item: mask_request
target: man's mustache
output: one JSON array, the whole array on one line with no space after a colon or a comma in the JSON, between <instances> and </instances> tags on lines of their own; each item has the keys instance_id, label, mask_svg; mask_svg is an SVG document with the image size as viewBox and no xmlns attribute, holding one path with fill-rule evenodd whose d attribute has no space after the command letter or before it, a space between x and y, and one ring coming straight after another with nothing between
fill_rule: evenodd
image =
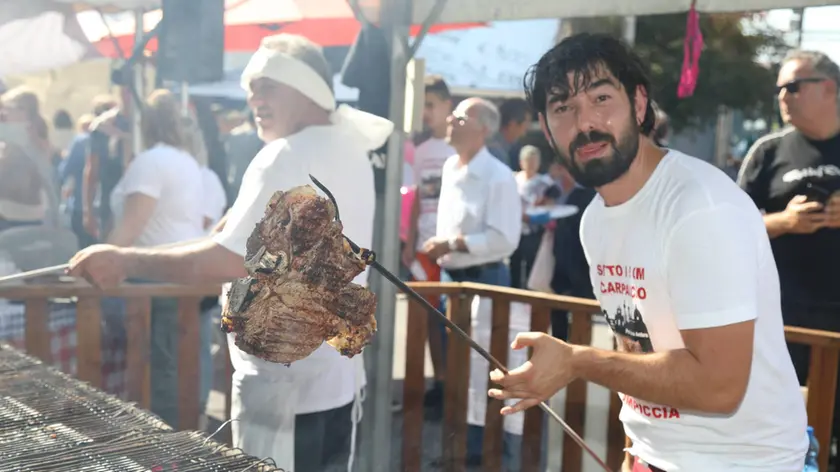
<instances>
[{"instance_id":1,"label":"man's mustache","mask_svg":"<svg viewBox=\"0 0 840 472\"><path fill-rule=\"evenodd\" d=\"M615 139L609 134L594 130L587 133L581 132L577 136L572 142L569 147L570 155L574 154L577 149L586 145L600 142L604 142L615 146Z\"/></svg>"}]
</instances>

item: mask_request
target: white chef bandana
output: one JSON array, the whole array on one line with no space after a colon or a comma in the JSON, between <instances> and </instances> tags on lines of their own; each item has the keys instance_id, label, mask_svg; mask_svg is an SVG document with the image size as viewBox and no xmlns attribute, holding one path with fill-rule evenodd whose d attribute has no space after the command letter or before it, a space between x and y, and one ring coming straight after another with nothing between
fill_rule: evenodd
<instances>
[{"instance_id":1,"label":"white chef bandana","mask_svg":"<svg viewBox=\"0 0 840 472\"><path fill-rule=\"evenodd\" d=\"M334 110L336 105L333 93L328 85L320 75L307 64L282 52L266 48L261 46L254 54L243 71L241 78L241 85L244 90L249 91L250 82L254 79L263 77L290 86L309 98L318 105L327 110Z\"/></svg>"},{"instance_id":2,"label":"white chef bandana","mask_svg":"<svg viewBox=\"0 0 840 472\"><path fill-rule=\"evenodd\" d=\"M381 141L373 149L381 145L394 129L393 123L388 120L346 105L341 105L336 110L336 102L333 92L327 83L314 69L304 62L282 52L260 46L242 72L240 85L246 92L250 90L250 82L257 78L267 78L293 88L310 99L323 109L331 111L330 121L337 126L348 126L372 141Z\"/></svg>"}]
</instances>

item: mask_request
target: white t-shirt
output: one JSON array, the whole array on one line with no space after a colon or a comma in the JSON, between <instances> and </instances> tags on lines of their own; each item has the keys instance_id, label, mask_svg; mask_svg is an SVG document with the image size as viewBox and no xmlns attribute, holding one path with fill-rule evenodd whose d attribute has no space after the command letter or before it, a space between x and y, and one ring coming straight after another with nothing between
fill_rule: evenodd
<instances>
[{"instance_id":1,"label":"white t-shirt","mask_svg":"<svg viewBox=\"0 0 840 472\"><path fill-rule=\"evenodd\" d=\"M201 169L202 174L204 213L204 217L211 220L211 225L215 225L223 216L227 203L227 197L221 180L216 173L206 166Z\"/></svg>"},{"instance_id":2,"label":"white t-shirt","mask_svg":"<svg viewBox=\"0 0 840 472\"><path fill-rule=\"evenodd\" d=\"M448 158L457 153L445 140L431 137L419 145L415 150L413 178L418 188L418 197L420 201L420 212L417 224L417 234L416 249L421 250L425 242L436 235L438 205L441 188L441 178L444 164Z\"/></svg>"},{"instance_id":3,"label":"white t-shirt","mask_svg":"<svg viewBox=\"0 0 840 472\"><path fill-rule=\"evenodd\" d=\"M362 247L371 248L375 205L374 174L366 151L379 147L387 136L378 144L369 143L347 128L335 126L316 126L306 128L295 135L268 143L256 156L246 169L238 196L231 209L223 231L214 237L215 242L244 257L246 250L246 242L255 226L264 215L266 205L274 192L302 185L313 185L308 174L313 175L331 191L337 201L345 235ZM338 408L352 402L357 388L365 386L364 375L360 385L356 385L357 370L363 372L361 356L347 358L325 343L307 358L292 363L289 367L263 360L238 350L231 333L228 343L233 367L239 374L279 377L311 378L314 371L321 373L302 384L296 414L305 414ZM368 270L353 279L356 284L366 285Z\"/></svg>"},{"instance_id":4,"label":"white t-shirt","mask_svg":"<svg viewBox=\"0 0 840 472\"><path fill-rule=\"evenodd\" d=\"M204 234L203 225L204 203L202 199L203 189L201 170L196 160L185 151L163 144L158 144L135 157L130 163L111 195L111 206L117 219L122 218L126 199L130 194L139 193L157 199L157 204L153 213L134 245L144 247L173 243L198 238Z\"/></svg>"},{"instance_id":5,"label":"white t-shirt","mask_svg":"<svg viewBox=\"0 0 840 472\"><path fill-rule=\"evenodd\" d=\"M800 472L808 445L805 407L784 338L778 274L762 217L752 201L720 170L704 162L673 150L664 158L641 190L625 204L607 207L599 195L592 201L582 217L581 234L595 294L621 348L631 352L651 352L685 348L680 331L718 327L755 319L754 353L747 392L740 407L730 416L709 415L653 404L624 395L620 418L633 444L631 453L663 470L687 472L734 472L749 471Z\"/></svg>"}]
</instances>

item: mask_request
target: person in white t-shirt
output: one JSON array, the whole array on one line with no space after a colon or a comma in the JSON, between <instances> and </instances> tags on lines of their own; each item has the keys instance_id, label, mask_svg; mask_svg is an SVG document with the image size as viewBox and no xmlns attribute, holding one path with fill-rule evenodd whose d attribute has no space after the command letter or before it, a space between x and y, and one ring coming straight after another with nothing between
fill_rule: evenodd
<instances>
[{"instance_id":1,"label":"person in white t-shirt","mask_svg":"<svg viewBox=\"0 0 840 472\"><path fill-rule=\"evenodd\" d=\"M275 191L311 184L310 173L332 191L340 209L345 235L365 248L372 244L375 200L373 171L367 153L382 146L394 130L393 122L343 105L336 108L329 67L319 46L299 35L281 34L265 38L243 72L241 85L247 90L249 106L254 110L261 139L268 142L246 169L237 199L225 217L223 229L210 239L176 248L146 250L98 246L82 251L72 259L70 274L84 277L97 286L112 286L128 275L191 283L230 280L247 275L243 261L248 237L265 212L266 205ZM356 427L361 415L361 391L366 383L362 357L345 358L325 343L310 356L288 366L267 362L240 351L230 337L228 341L234 372L232 396L233 445L256 457L271 457L283 469L304 472L328 470L343 464L352 469ZM365 286L367 270L353 281Z\"/></svg>"},{"instance_id":2,"label":"person in white t-shirt","mask_svg":"<svg viewBox=\"0 0 840 472\"><path fill-rule=\"evenodd\" d=\"M492 397L522 399L516 406L503 408L504 415L536 406L576 379L597 383L619 393L624 405L619 416L632 443L624 470L634 461L642 470L694 472L801 471L808 445L805 410L794 369L784 341L778 274L760 212L746 195L720 170L698 159L657 147L648 135L654 126L648 75L640 59L623 42L605 35L580 34L567 38L544 55L527 76L528 93L546 135L559 159L581 185L595 188L598 194L584 213L580 232L595 294L618 341L621 353L569 344L540 332L518 335L514 348L533 347L531 361L505 375L497 371L489 376L502 386L489 392Z\"/></svg>"},{"instance_id":3,"label":"person in white t-shirt","mask_svg":"<svg viewBox=\"0 0 840 472\"><path fill-rule=\"evenodd\" d=\"M452 97L448 86L442 77L435 75L425 77L425 97L423 115L423 122L427 138L417 145L414 154L413 174L417 192L410 218L406 241L402 253L402 263L411 270L414 280L437 282L441 280L441 269L436 260L428 256L423 250L424 243L436 235L438 206L441 189L441 181L444 163L457 152L447 141L448 119L453 110ZM443 324L433 317L429 317L429 345L435 380L433 387L426 394L425 405L432 408L432 412L438 415L442 414L443 397L443 380L445 376L443 342L444 335ZM435 306L439 305L439 297L429 297L429 301Z\"/></svg>"},{"instance_id":4,"label":"person in white t-shirt","mask_svg":"<svg viewBox=\"0 0 840 472\"><path fill-rule=\"evenodd\" d=\"M206 166L201 167L203 192L204 212L203 226L206 231L210 231L220 221L223 216L227 206L227 197L222 183L220 178L213 170Z\"/></svg>"},{"instance_id":5,"label":"person in white t-shirt","mask_svg":"<svg viewBox=\"0 0 840 472\"><path fill-rule=\"evenodd\" d=\"M194 157L184 149L187 141L180 117L180 103L173 94L165 90L157 90L151 93L143 107L142 136L145 150L132 159L110 196L110 205L115 219L114 228L106 242L116 246L149 247L180 242L201 237L203 233L203 188L200 166ZM151 311L151 410L172 426L178 426L177 317L178 309L177 298L152 298Z\"/></svg>"}]
</instances>

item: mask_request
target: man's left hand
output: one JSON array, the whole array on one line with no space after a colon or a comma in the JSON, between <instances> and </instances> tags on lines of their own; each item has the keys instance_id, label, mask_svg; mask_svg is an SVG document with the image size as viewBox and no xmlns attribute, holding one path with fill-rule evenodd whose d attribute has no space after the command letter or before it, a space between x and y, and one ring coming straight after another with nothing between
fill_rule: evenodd
<instances>
[{"instance_id":1,"label":"man's left hand","mask_svg":"<svg viewBox=\"0 0 840 472\"><path fill-rule=\"evenodd\" d=\"M834 192L826 203L824 211L827 217L826 227L831 228L840 228L840 191Z\"/></svg>"},{"instance_id":2,"label":"man's left hand","mask_svg":"<svg viewBox=\"0 0 840 472\"><path fill-rule=\"evenodd\" d=\"M503 389L490 389L488 395L493 398L502 400L509 399L522 399L517 404L502 408L501 413L505 415L516 413L537 405L541 402L547 400L557 392L568 385L575 378L571 364L573 347L565 342L540 332L519 333L512 344L512 349L517 350L529 347L533 349L531 359L521 366L512 370L506 375L497 369L490 373L490 380L500 385Z\"/></svg>"},{"instance_id":3,"label":"man's left hand","mask_svg":"<svg viewBox=\"0 0 840 472\"><path fill-rule=\"evenodd\" d=\"M448 239L434 237L426 241L423 247L423 252L427 254L432 260L436 260L445 255L451 252L450 244Z\"/></svg>"}]
</instances>

